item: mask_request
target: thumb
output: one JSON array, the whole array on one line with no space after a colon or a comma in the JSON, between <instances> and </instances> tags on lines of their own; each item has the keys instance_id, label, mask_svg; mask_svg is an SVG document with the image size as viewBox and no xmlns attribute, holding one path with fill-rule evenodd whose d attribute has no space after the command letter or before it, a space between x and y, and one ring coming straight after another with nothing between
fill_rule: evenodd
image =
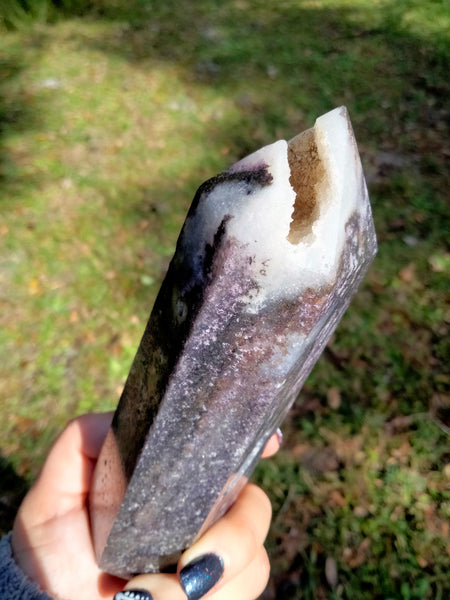
<instances>
[{"instance_id":1,"label":"thumb","mask_svg":"<svg viewBox=\"0 0 450 600\"><path fill-rule=\"evenodd\" d=\"M80 509L84 506L89 489L95 463L111 423L113 413L84 415L71 421L55 443L50 452L39 476L23 503L21 509L27 510L27 518L37 524L75 509Z\"/></svg>"}]
</instances>

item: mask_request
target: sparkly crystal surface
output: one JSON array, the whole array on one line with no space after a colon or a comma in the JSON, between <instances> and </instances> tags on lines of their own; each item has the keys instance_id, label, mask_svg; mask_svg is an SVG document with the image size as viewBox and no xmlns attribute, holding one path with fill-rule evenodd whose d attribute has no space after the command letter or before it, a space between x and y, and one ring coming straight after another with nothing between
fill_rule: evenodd
<instances>
[{"instance_id":1,"label":"sparkly crystal surface","mask_svg":"<svg viewBox=\"0 0 450 600\"><path fill-rule=\"evenodd\" d=\"M282 140L259 150L203 184L194 198L134 361L95 472L90 502L92 527L97 557L103 570L122 576L158 571L176 563L179 554L228 509L256 465L267 440L282 421L356 291L376 252L376 240L369 201L356 143L346 109L342 107L318 118L314 127L288 142Z\"/></svg>"}]
</instances>

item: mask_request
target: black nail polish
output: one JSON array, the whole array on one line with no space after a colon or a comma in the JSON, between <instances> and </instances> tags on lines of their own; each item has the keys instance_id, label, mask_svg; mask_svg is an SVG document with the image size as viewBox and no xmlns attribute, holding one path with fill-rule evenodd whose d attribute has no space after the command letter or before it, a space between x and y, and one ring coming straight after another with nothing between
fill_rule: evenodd
<instances>
[{"instance_id":1,"label":"black nail polish","mask_svg":"<svg viewBox=\"0 0 450 600\"><path fill-rule=\"evenodd\" d=\"M197 600L203 597L218 581L222 576L224 568L222 559L218 555L210 553L202 556L190 563L180 571L180 582L189 600Z\"/></svg>"},{"instance_id":2,"label":"black nail polish","mask_svg":"<svg viewBox=\"0 0 450 600\"><path fill-rule=\"evenodd\" d=\"M135 589L137 590L126 590L119 592L115 595L113 600L153 600L153 596L145 590Z\"/></svg>"}]
</instances>

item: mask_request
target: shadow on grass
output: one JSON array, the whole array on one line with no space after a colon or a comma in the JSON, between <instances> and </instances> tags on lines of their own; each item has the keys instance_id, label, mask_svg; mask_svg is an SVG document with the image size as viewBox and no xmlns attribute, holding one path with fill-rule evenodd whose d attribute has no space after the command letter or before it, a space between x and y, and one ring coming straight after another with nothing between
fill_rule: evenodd
<instances>
[{"instance_id":1,"label":"shadow on grass","mask_svg":"<svg viewBox=\"0 0 450 600\"><path fill-rule=\"evenodd\" d=\"M10 193L13 193L13 188L19 185L18 178L16 172L16 166L5 149L3 142L3 138L7 132L13 131L19 133L32 128L34 123L34 115L19 92L11 92L15 81L25 66L19 63L15 58L0 56L0 181L1 197L0 201L3 205ZM5 88L9 88L7 92Z\"/></svg>"},{"instance_id":2,"label":"shadow on grass","mask_svg":"<svg viewBox=\"0 0 450 600\"><path fill-rule=\"evenodd\" d=\"M404 19L408 9L413 8L416 2L394 1L385 4L382 11L376 6L328 8L288 4L269 6L262 2L221 3L214 0L205 0L181 5L173 0L164 3L149 0L109 6L102 2L91 2L87 18L116 21L120 28L95 46L107 52L119 53L128 60L140 62L144 67L156 59L178 64L185 68L185 77L193 82L211 85L227 94L248 92L248 106L241 105L244 123L255 112L255 122L265 121L271 127L291 125L288 113L298 108L301 119L311 119L340 103L346 102L366 137L375 136L377 142L387 134L397 135L396 127L423 119L423 125L432 126L437 113L445 106L448 95L448 40L444 31L434 33L431 41L408 32ZM417 113L417 103L423 111Z\"/></svg>"},{"instance_id":3,"label":"shadow on grass","mask_svg":"<svg viewBox=\"0 0 450 600\"><path fill-rule=\"evenodd\" d=\"M235 103L240 118L233 124L212 123L210 135L230 148L230 155L238 158L279 137L289 137L312 124L317 116L343 103L348 106L376 204L392 211L392 197L400 202L399 210L404 209L411 191L405 183L413 171L420 174L425 200L422 204L428 216L445 217L445 203L434 201L433 195L446 193L437 155L442 152L448 119L446 100L449 94L448 73L448 39L435 33L432 43L407 32L403 17L412 3L391 1L381 9L377 6L327 8L288 4L269 6L262 2L241 2L225 3L209 0L187 3L136 0L126 3L93 0L89 2L62 2L60 17L82 16L88 20L116 22L117 27L103 38L79 39L80 45L90 45L106 53L116 53L150 71L158 60L178 65L187 86L213 87ZM33 127L39 108L27 106L26 98L17 91L1 109L7 127L19 129ZM14 182L14 166L3 156L3 178L8 183ZM20 66L4 63L4 84L8 86ZM422 222L422 238L438 225L433 218L429 228ZM378 229L382 231L387 226L382 212Z\"/></svg>"},{"instance_id":4,"label":"shadow on grass","mask_svg":"<svg viewBox=\"0 0 450 600\"><path fill-rule=\"evenodd\" d=\"M14 136L23 132L37 130L41 125L41 114L42 106L36 95L32 91L23 89L20 82L20 75L29 67L23 55L23 46L13 45L2 49L4 53L0 53L0 208L4 209L25 186L35 190L39 180L27 170L27 157L25 153L14 161L4 143L5 139L10 135ZM35 59L45 46L45 34L40 35L31 32L27 41L27 46L32 49Z\"/></svg>"},{"instance_id":5,"label":"shadow on grass","mask_svg":"<svg viewBox=\"0 0 450 600\"><path fill-rule=\"evenodd\" d=\"M28 490L29 484L24 478L18 475L13 467L7 459L0 455L0 479L1 483L0 502L0 537L11 530L17 510L23 498Z\"/></svg>"},{"instance_id":6,"label":"shadow on grass","mask_svg":"<svg viewBox=\"0 0 450 600\"><path fill-rule=\"evenodd\" d=\"M441 172L441 159L449 149L445 142L449 115L446 105L450 90L448 81L449 43L444 31L421 37L409 31L405 22L406 11L417 6L417 2L391 1L380 9L377 5L333 8L286 4L269 6L262 2L223 3L211 0L180 4L173 0L163 3L155 1L120 3L91 2L87 18L116 21L118 27L103 39L79 40L107 53L116 53L150 71L158 60L178 65L180 75L188 86L212 87L234 101L239 117L234 124L211 123L210 135L231 149L231 156L238 158L277 138L288 137L311 125L317 116L343 103L348 106L377 209L378 229L382 232L387 227L386 214L406 213L406 220L422 240L433 233L444 245L448 222L445 198L447 187ZM427 217L412 224L410 211L417 208Z\"/></svg>"}]
</instances>

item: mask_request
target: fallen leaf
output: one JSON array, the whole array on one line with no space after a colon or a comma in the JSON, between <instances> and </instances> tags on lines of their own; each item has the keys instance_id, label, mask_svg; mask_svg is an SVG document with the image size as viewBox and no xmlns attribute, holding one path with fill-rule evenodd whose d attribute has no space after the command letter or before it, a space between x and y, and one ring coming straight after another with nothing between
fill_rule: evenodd
<instances>
[{"instance_id":1,"label":"fallen leaf","mask_svg":"<svg viewBox=\"0 0 450 600\"><path fill-rule=\"evenodd\" d=\"M22 434L34 428L36 424L35 420L29 417L23 417L25 416L11 414L9 417L10 422L18 433Z\"/></svg>"},{"instance_id":2,"label":"fallen leaf","mask_svg":"<svg viewBox=\"0 0 450 600\"><path fill-rule=\"evenodd\" d=\"M17 442L13 442L13 443L5 445L0 445L2 455L6 457L7 457L14 454L18 452L20 448L20 444Z\"/></svg>"},{"instance_id":3,"label":"fallen leaf","mask_svg":"<svg viewBox=\"0 0 450 600\"><path fill-rule=\"evenodd\" d=\"M327 557L325 563L325 576L328 583L332 588L336 587L338 583L338 572L337 565L335 559L331 557Z\"/></svg>"},{"instance_id":4,"label":"fallen leaf","mask_svg":"<svg viewBox=\"0 0 450 600\"><path fill-rule=\"evenodd\" d=\"M343 554L343 558L347 565L351 568L356 568L367 562L368 554L371 544L370 538L365 538L359 545L358 547L353 549L348 547L344 548Z\"/></svg>"},{"instance_id":5,"label":"fallen leaf","mask_svg":"<svg viewBox=\"0 0 450 600\"><path fill-rule=\"evenodd\" d=\"M311 447L307 444L296 444L291 450L291 452L293 456L298 458L304 455L310 448Z\"/></svg>"},{"instance_id":6,"label":"fallen leaf","mask_svg":"<svg viewBox=\"0 0 450 600\"><path fill-rule=\"evenodd\" d=\"M406 463L411 455L412 454L412 450L411 446L407 440L406 440L397 448L392 449L392 456L397 459L401 463Z\"/></svg>"},{"instance_id":7,"label":"fallen leaf","mask_svg":"<svg viewBox=\"0 0 450 600\"><path fill-rule=\"evenodd\" d=\"M357 436L349 439L341 439L336 435L332 441L332 443L337 455L341 461L347 465L356 464L366 457L362 450L362 445L363 441L361 436Z\"/></svg>"},{"instance_id":8,"label":"fallen leaf","mask_svg":"<svg viewBox=\"0 0 450 600\"><path fill-rule=\"evenodd\" d=\"M347 502L345 498L341 493L340 491L336 490L332 490L331 494L330 495L330 505L335 506L343 507L347 505Z\"/></svg>"},{"instance_id":9,"label":"fallen leaf","mask_svg":"<svg viewBox=\"0 0 450 600\"><path fill-rule=\"evenodd\" d=\"M415 278L415 263L411 263L404 268L400 270L399 275L400 279L406 283L411 283Z\"/></svg>"},{"instance_id":10,"label":"fallen leaf","mask_svg":"<svg viewBox=\"0 0 450 600\"><path fill-rule=\"evenodd\" d=\"M429 564L427 560L423 557L417 557L417 561L420 567L422 568L426 568L428 565Z\"/></svg>"},{"instance_id":11,"label":"fallen leaf","mask_svg":"<svg viewBox=\"0 0 450 600\"><path fill-rule=\"evenodd\" d=\"M341 404L341 396L340 391L337 387L333 387L328 389L327 394L327 401L331 409L338 410Z\"/></svg>"},{"instance_id":12,"label":"fallen leaf","mask_svg":"<svg viewBox=\"0 0 450 600\"><path fill-rule=\"evenodd\" d=\"M41 293L41 289L39 281L37 278L32 278L29 283L29 291L30 295L38 295Z\"/></svg>"},{"instance_id":13,"label":"fallen leaf","mask_svg":"<svg viewBox=\"0 0 450 600\"><path fill-rule=\"evenodd\" d=\"M26 476L30 471L31 469L31 464L29 460L27 459L22 459L17 468L17 474L22 477Z\"/></svg>"},{"instance_id":14,"label":"fallen leaf","mask_svg":"<svg viewBox=\"0 0 450 600\"><path fill-rule=\"evenodd\" d=\"M302 463L305 468L312 472L320 473L333 471L337 471L340 466L339 460L333 448L331 447L327 447L323 448L312 448L305 452L302 457Z\"/></svg>"},{"instance_id":15,"label":"fallen leaf","mask_svg":"<svg viewBox=\"0 0 450 600\"><path fill-rule=\"evenodd\" d=\"M448 463L444 465L443 470L444 477L449 481L450 481L450 463Z\"/></svg>"},{"instance_id":16,"label":"fallen leaf","mask_svg":"<svg viewBox=\"0 0 450 600\"><path fill-rule=\"evenodd\" d=\"M389 435L395 435L409 430L413 424L414 420L412 415L400 415L392 419L384 424L384 428L385 432Z\"/></svg>"},{"instance_id":17,"label":"fallen leaf","mask_svg":"<svg viewBox=\"0 0 450 600\"><path fill-rule=\"evenodd\" d=\"M84 338L85 343L90 344L94 342L96 338L94 332L90 331L89 331L85 333Z\"/></svg>"},{"instance_id":18,"label":"fallen leaf","mask_svg":"<svg viewBox=\"0 0 450 600\"><path fill-rule=\"evenodd\" d=\"M402 506L399 505L394 508L390 515L390 519L392 522L396 522L404 518L404 510Z\"/></svg>"}]
</instances>

